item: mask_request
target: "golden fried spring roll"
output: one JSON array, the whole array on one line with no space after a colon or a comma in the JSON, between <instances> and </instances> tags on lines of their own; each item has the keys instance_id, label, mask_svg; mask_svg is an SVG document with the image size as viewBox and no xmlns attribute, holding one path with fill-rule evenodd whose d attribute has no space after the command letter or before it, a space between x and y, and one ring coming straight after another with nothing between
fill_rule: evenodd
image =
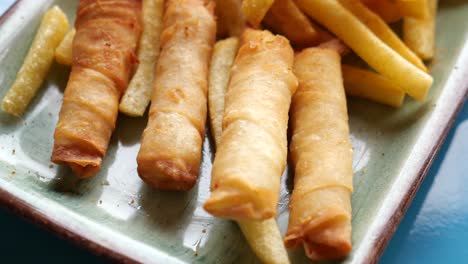
<instances>
[{"instance_id":1,"label":"golden fried spring roll","mask_svg":"<svg viewBox=\"0 0 468 264\"><path fill-rule=\"evenodd\" d=\"M208 68L216 33L216 24L214 16L214 2L199 0L168 0L166 4L166 8L163 20L163 32L161 36L161 51L156 68L152 101L147 126L143 133L140 150L137 158L139 175L148 184L156 188L175 190L187 190L193 187L198 177L207 111L207 94Z\"/></svg>"},{"instance_id":2,"label":"golden fried spring roll","mask_svg":"<svg viewBox=\"0 0 468 264\"><path fill-rule=\"evenodd\" d=\"M140 15L141 5L140 1L106 0L81 0L78 8L77 19L75 23L76 33L73 42L73 58L71 74L64 95L63 102L54 136L54 147L52 155L52 161L61 164L68 164L79 177L88 177L96 174L99 169L108 146L109 140L114 129L118 110L118 103L121 95L125 91L130 73L136 62L135 52L141 30L140 23Z\"/></svg>"},{"instance_id":3,"label":"golden fried spring roll","mask_svg":"<svg viewBox=\"0 0 468 264\"><path fill-rule=\"evenodd\" d=\"M438 0L428 0L428 4L429 14L426 18L422 19L409 18L404 18L403 27L403 38L405 43L417 54L424 60L429 60L433 58L435 50L435 39L436 19Z\"/></svg>"},{"instance_id":4,"label":"golden fried spring roll","mask_svg":"<svg viewBox=\"0 0 468 264\"><path fill-rule=\"evenodd\" d=\"M239 44L239 40L235 36L228 39L221 40L216 43L211 61L208 94L208 101L212 133L216 146L221 142L222 122L224 111L224 99L228 85L230 76L230 70L236 56ZM289 263L288 255L283 242L279 228L274 217L263 221L249 220L237 221L244 235L250 246L257 256L263 263L274 264L284 264Z\"/></svg>"},{"instance_id":5,"label":"golden fried spring roll","mask_svg":"<svg viewBox=\"0 0 468 264\"><path fill-rule=\"evenodd\" d=\"M341 40L337 38L334 38L326 42L321 43L318 47L325 49L330 49L336 51L341 57L345 56L351 52L351 51L348 46L341 41Z\"/></svg>"},{"instance_id":6,"label":"golden fried spring roll","mask_svg":"<svg viewBox=\"0 0 468 264\"><path fill-rule=\"evenodd\" d=\"M241 7L242 0L215 0L216 4L215 11L217 22L217 34L219 37L240 36L246 26L246 19L242 10Z\"/></svg>"},{"instance_id":7,"label":"golden fried spring roll","mask_svg":"<svg viewBox=\"0 0 468 264\"><path fill-rule=\"evenodd\" d=\"M317 44L320 39L320 35L316 28L301 10L296 5L293 0L275 0L275 1L264 18L263 23L277 33L285 36L293 45L301 47L311 46Z\"/></svg>"},{"instance_id":8,"label":"golden fried spring roll","mask_svg":"<svg viewBox=\"0 0 468 264\"><path fill-rule=\"evenodd\" d=\"M281 36L274 36L269 31L245 30L242 39L242 44L231 71L231 78L225 100L222 137L221 142L217 149L212 171L211 196L204 205L205 210L214 215L220 217L236 219L267 219L275 216L280 187L280 178L286 165L287 147L287 139L286 135L288 119L288 113L291 97L297 86L297 80L291 70L293 63L293 51L287 39Z\"/></svg>"},{"instance_id":9,"label":"golden fried spring roll","mask_svg":"<svg viewBox=\"0 0 468 264\"><path fill-rule=\"evenodd\" d=\"M343 84L340 56L337 52L329 49L309 48L295 56L294 71L299 81L299 87L292 100L291 115L292 137L290 147L291 160L295 170L294 187L289 205L290 211L289 224L285 239L285 243L288 248L296 248L303 245L308 257L314 260L342 259L351 251L351 194L353 190L352 181L353 172L352 167L352 149L350 141L346 100Z\"/></svg>"}]
</instances>

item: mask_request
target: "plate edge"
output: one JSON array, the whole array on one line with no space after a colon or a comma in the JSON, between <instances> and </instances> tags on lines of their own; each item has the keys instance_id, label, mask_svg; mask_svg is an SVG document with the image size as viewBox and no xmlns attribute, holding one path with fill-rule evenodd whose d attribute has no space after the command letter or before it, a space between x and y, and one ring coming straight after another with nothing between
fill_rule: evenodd
<instances>
[{"instance_id":1,"label":"plate edge","mask_svg":"<svg viewBox=\"0 0 468 264\"><path fill-rule=\"evenodd\" d=\"M379 238L370 243L371 250L368 252L366 260L360 262L364 264L376 264L387 246L413 200L430 168L437 154L444 142L464 104L468 97L468 67L465 67L458 72L450 74L444 86L448 83L451 78L460 78L457 88L461 86L462 96L458 97L454 108L449 117L443 126L443 129L438 136L434 137L436 140L431 147L420 168L416 174L416 176L410 187L403 195L404 198L399 201L397 205L391 213L391 217L385 223L383 227L378 231L377 236ZM455 64L457 64L462 56L466 53L468 58L468 34L465 41ZM442 112L445 107L438 111Z\"/></svg>"}]
</instances>

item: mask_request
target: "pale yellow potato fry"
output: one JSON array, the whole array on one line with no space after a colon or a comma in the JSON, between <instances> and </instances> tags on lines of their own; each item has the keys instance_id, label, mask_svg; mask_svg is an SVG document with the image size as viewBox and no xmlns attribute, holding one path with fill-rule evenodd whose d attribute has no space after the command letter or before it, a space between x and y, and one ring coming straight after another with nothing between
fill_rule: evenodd
<instances>
[{"instance_id":1,"label":"pale yellow potato fry","mask_svg":"<svg viewBox=\"0 0 468 264\"><path fill-rule=\"evenodd\" d=\"M266 264L285 264L290 263L286 249L283 242L279 228L274 218L261 221L247 220L240 220L238 223L243 233L252 249L261 261Z\"/></svg>"},{"instance_id":2,"label":"pale yellow potato fry","mask_svg":"<svg viewBox=\"0 0 468 264\"><path fill-rule=\"evenodd\" d=\"M338 0L297 0L297 4L308 14L327 28L341 39L365 61L378 72L400 87L409 95L419 101L424 101L433 82L433 78L429 75L406 60L376 36L372 31L347 9L342 6Z\"/></svg>"},{"instance_id":3,"label":"pale yellow potato fry","mask_svg":"<svg viewBox=\"0 0 468 264\"><path fill-rule=\"evenodd\" d=\"M241 6L241 0L216 0L215 13L217 17L217 34L219 37L240 36L240 35L246 26L246 19L242 11Z\"/></svg>"},{"instance_id":4,"label":"pale yellow potato fry","mask_svg":"<svg viewBox=\"0 0 468 264\"><path fill-rule=\"evenodd\" d=\"M3 99L2 104L2 110L16 116L21 116L24 112L30 102L37 92L45 78L54 60L55 50L58 46L67 32L69 25L67 17L58 6L54 6L46 12L44 16L26 57L18 73L14 82Z\"/></svg>"},{"instance_id":5,"label":"pale yellow potato fry","mask_svg":"<svg viewBox=\"0 0 468 264\"><path fill-rule=\"evenodd\" d=\"M293 0L276 0L264 18L263 23L277 33L287 37L290 42L295 46L304 47L315 45L320 41L320 33L307 17L296 5Z\"/></svg>"},{"instance_id":6,"label":"pale yellow potato fry","mask_svg":"<svg viewBox=\"0 0 468 264\"><path fill-rule=\"evenodd\" d=\"M248 22L254 27L258 27L261 22L268 11L274 2L274 0L243 0L242 5L242 9L246 17Z\"/></svg>"},{"instance_id":7,"label":"pale yellow potato fry","mask_svg":"<svg viewBox=\"0 0 468 264\"><path fill-rule=\"evenodd\" d=\"M55 60L60 64L68 66L71 66L72 62L72 45L74 37L76 32L75 28L72 28L65 36L58 47L56 48L55 53Z\"/></svg>"},{"instance_id":8,"label":"pale yellow potato fry","mask_svg":"<svg viewBox=\"0 0 468 264\"><path fill-rule=\"evenodd\" d=\"M153 87L153 78L156 61L159 55L160 38L162 27L163 8L164 0L143 0L142 12L143 22L143 31L141 35L137 55L140 62L134 75L131 80L127 89L121 100L119 107L120 112L130 116L142 116L150 103Z\"/></svg>"},{"instance_id":9,"label":"pale yellow potato fry","mask_svg":"<svg viewBox=\"0 0 468 264\"><path fill-rule=\"evenodd\" d=\"M388 26L386 22L375 13L369 9L359 0L340 0L340 3L350 11L363 23L379 38L403 57L417 67L426 72L427 72L427 68L422 61L411 49L407 47L404 43L392 29Z\"/></svg>"},{"instance_id":10,"label":"pale yellow potato fry","mask_svg":"<svg viewBox=\"0 0 468 264\"><path fill-rule=\"evenodd\" d=\"M384 21L388 23L392 23L398 21L403 18L399 8L397 4L394 0L372 0L370 1L361 1L364 3L372 10L380 16Z\"/></svg>"},{"instance_id":11,"label":"pale yellow potato fry","mask_svg":"<svg viewBox=\"0 0 468 264\"><path fill-rule=\"evenodd\" d=\"M403 103L405 95L404 91L399 88L393 83L384 77L374 72L347 65L342 65L342 70L346 95L364 98L378 103L387 105L399 108Z\"/></svg>"},{"instance_id":12,"label":"pale yellow potato fry","mask_svg":"<svg viewBox=\"0 0 468 264\"><path fill-rule=\"evenodd\" d=\"M212 134L217 145L220 141L222 132L222 123L224 111L224 100L230 77L230 70L236 56L239 44L239 41L237 37L232 37L228 39L218 41L215 45L211 61L209 77L208 99L210 123Z\"/></svg>"},{"instance_id":13,"label":"pale yellow potato fry","mask_svg":"<svg viewBox=\"0 0 468 264\"><path fill-rule=\"evenodd\" d=\"M420 19L424 19L428 17L429 15L428 4L427 0L396 0L396 3L399 9L401 14L405 17L411 17Z\"/></svg>"},{"instance_id":14,"label":"pale yellow potato fry","mask_svg":"<svg viewBox=\"0 0 468 264\"><path fill-rule=\"evenodd\" d=\"M429 60L433 58L435 50L435 33L436 27L435 23L436 18L438 1L436 0L428 0L429 15L425 19L405 18L403 24L403 38L406 44L420 57L425 60Z\"/></svg>"},{"instance_id":15,"label":"pale yellow potato fry","mask_svg":"<svg viewBox=\"0 0 468 264\"><path fill-rule=\"evenodd\" d=\"M224 99L230 76L230 70L236 56L239 44L238 38L234 37L228 39L219 41L215 45L211 62L210 69L208 96L208 101L210 116L210 122L212 133L217 146L221 140L222 122L224 111ZM289 263L288 255L285 249L279 229L274 217L263 221L253 221L249 220L237 221L245 237L252 249L260 260L266 263L272 264Z\"/></svg>"}]
</instances>

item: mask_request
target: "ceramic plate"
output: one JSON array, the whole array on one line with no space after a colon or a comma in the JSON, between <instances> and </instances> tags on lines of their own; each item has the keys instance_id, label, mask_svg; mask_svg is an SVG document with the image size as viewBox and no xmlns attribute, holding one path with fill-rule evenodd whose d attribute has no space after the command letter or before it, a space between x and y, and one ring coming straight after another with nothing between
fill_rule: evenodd
<instances>
[{"instance_id":1,"label":"ceramic plate","mask_svg":"<svg viewBox=\"0 0 468 264\"><path fill-rule=\"evenodd\" d=\"M213 218L201 208L208 196L213 147L208 137L204 143L200 179L192 191L185 193L162 192L147 188L137 175L135 159L139 148L140 136L146 124L146 118L128 118L120 115L101 173L89 180L78 181L68 168L52 165L50 161L53 134L69 72L68 68L54 64L41 90L21 120L0 112L0 201L29 218L62 235L70 238L99 254L103 254L118 260L165 263L259 263L234 222ZM354 149L355 192L353 196L353 253L342 263L375 263L382 252L419 186L459 107L464 100L468 86L468 26L466 20L468 13L468 2L461 0L441 1L437 27L437 55L431 67L435 82L428 99L423 105L408 99L403 108L397 110L362 100L349 99L351 136ZM58 4L73 22L78 1L60 0L21 0L0 19L0 99L4 96L22 62L44 11L54 4ZM283 233L287 225L288 214L287 209L292 177L284 173L278 220ZM307 263L303 251L291 252L292 263Z\"/></svg>"}]
</instances>

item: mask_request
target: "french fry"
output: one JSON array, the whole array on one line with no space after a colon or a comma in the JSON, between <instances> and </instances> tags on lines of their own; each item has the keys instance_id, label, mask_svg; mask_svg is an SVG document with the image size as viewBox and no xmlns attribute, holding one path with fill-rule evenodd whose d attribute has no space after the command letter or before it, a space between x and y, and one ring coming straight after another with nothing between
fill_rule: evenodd
<instances>
[{"instance_id":1,"label":"french fry","mask_svg":"<svg viewBox=\"0 0 468 264\"><path fill-rule=\"evenodd\" d=\"M134 75L130 82L128 87L124 95L121 100L119 107L120 112L130 116L142 116L150 102L153 88L153 77L155 64L159 55L160 37L162 28L163 0L144 0L142 9L143 23L143 29L138 50L138 58L140 62Z\"/></svg>"},{"instance_id":2,"label":"french fry","mask_svg":"<svg viewBox=\"0 0 468 264\"><path fill-rule=\"evenodd\" d=\"M237 221L243 233L252 249L261 261L266 264L285 264L290 263L287 252L284 245L279 228L274 218L261 221L243 220Z\"/></svg>"},{"instance_id":3,"label":"french fry","mask_svg":"<svg viewBox=\"0 0 468 264\"><path fill-rule=\"evenodd\" d=\"M403 27L403 38L405 43L419 56L424 60L428 60L432 59L434 55L435 45L435 20L437 12L437 8L438 0L428 0L428 4L429 12L428 16L424 19L404 18Z\"/></svg>"},{"instance_id":4,"label":"french fry","mask_svg":"<svg viewBox=\"0 0 468 264\"><path fill-rule=\"evenodd\" d=\"M398 6L397 3L391 0L371 0L369 1L363 1L367 6L381 17L384 21L388 23L392 23L398 21L402 19L402 15Z\"/></svg>"},{"instance_id":5,"label":"french fry","mask_svg":"<svg viewBox=\"0 0 468 264\"><path fill-rule=\"evenodd\" d=\"M246 20L241 8L241 0L216 0L215 13L217 17L217 35L220 37L236 36L240 36L246 25Z\"/></svg>"},{"instance_id":6,"label":"french fry","mask_svg":"<svg viewBox=\"0 0 468 264\"><path fill-rule=\"evenodd\" d=\"M254 27L258 27L261 22L266 14L274 2L274 0L243 0L242 5L242 9L246 17L248 22Z\"/></svg>"},{"instance_id":7,"label":"french fry","mask_svg":"<svg viewBox=\"0 0 468 264\"><path fill-rule=\"evenodd\" d=\"M383 104L398 108L402 106L405 95L404 91L399 88L393 83L384 77L376 73L370 71L347 65L342 65L342 70L346 94L350 96L360 97L366 99L382 104Z\"/></svg>"},{"instance_id":8,"label":"french fry","mask_svg":"<svg viewBox=\"0 0 468 264\"><path fill-rule=\"evenodd\" d=\"M419 19L424 19L428 17L429 16L428 1L429 0L396 0L397 5L400 10L400 13L405 17L411 17Z\"/></svg>"},{"instance_id":9,"label":"french fry","mask_svg":"<svg viewBox=\"0 0 468 264\"><path fill-rule=\"evenodd\" d=\"M363 23L378 37L385 43L407 60L422 70L427 72L427 68L422 61L411 49L407 47L404 43L393 31L379 16L369 9L361 2L358 0L340 0L341 4L350 11Z\"/></svg>"},{"instance_id":10,"label":"french fry","mask_svg":"<svg viewBox=\"0 0 468 264\"><path fill-rule=\"evenodd\" d=\"M211 130L216 143L220 142L222 130L222 123L224 111L224 99L230 76L230 69L236 56L239 44L239 40L235 37L231 37L231 38L219 41L215 45L211 61L209 77L208 100Z\"/></svg>"},{"instance_id":11,"label":"french fry","mask_svg":"<svg viewBox=\"0 0 468 264\"><path fill-rule=\"evenodd\" d=\"M212 133L214 137L217 146L221 140L222 122L224 111L224 99L230 76L230 70L235 58L239 44L238 38L233 37L228 39L219 41L215 45L210 67L209 85L208 92L208 100L210 116L210 122ZM274 217L263 221L255 221L247 220L237 221L245 237L252 249L262 262L272 264L289 263L288 255L285 249L279 229Z\"/></svg>"},{"instance_id":12,"label":"french fry","mask_svg":"<svg viewBox=\"0 0 468 264\"><path fill-rule=\"evenodd\" d=\"M21 116L24 112L28 105L39 89L47 74L53 62L54 58L55 50L58 46L67 32L69 25L67 17L58 6L54 6L46 12L43 18L23 64L17 74L15 81L8 91L2 102L2 110L16 116Z\"/></svg>"},{"instance_id":13,"label":"french fry","mask_svg":"<svg viewBox=\"0 0 468 264\"><path fill-rule=\"evenodd\" d=\"M72 28L65 36L55 51L55 60L60 64L68 66L71 66L72 62L72 45L74 37L76 32L75 28Z\"/></svg>"},{"instance_id":14,"label":"french fry","mask_svg":"<svg viewBox=\"0 0 468 264\"><path fill-rule=\"evenodd\" d=\"M293 0L276 0L264 18L264 24L277 33L286 36L293 45L301 47L311 46L317 44L320 39L320 35L316 28L301 10L296 5Z\"/></svg>"},{"instance_id":15,"label":"french fry","mask_svg":"<svg viewBox=\"0 0 468 264\"><path fill-rule=\"evenodd\" d=\"M338 0L297 0L298 5L309 15L326 27L341 39L365 61L377 71L401 88L412 97L419 101L424 101L431 86L433 81L432 77L409 62L388 46L375 35L371 30L349 11L340 4Z\"/></svg>"}]
</instances>

